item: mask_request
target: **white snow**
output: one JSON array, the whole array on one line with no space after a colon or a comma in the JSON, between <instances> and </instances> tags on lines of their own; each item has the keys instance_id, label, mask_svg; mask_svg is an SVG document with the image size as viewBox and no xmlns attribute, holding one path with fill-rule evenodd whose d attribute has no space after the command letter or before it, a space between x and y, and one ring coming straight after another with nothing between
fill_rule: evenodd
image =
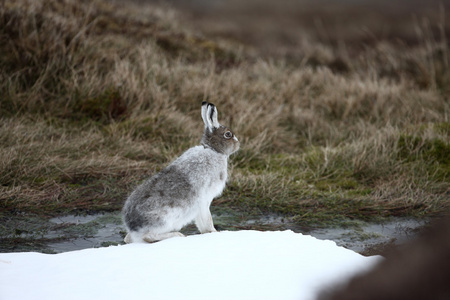
<instances>
[{"instance_id":1,"label":"white snow","mask_svg":"<svg viewBox=\"0 0 450 300\"><path fill-rule=\"evenodd\" d=\"M350 250L336 246L335 242L322 240L290 231L267 232L251 231L241 231L231 232L226 231L214 233L169 239L153 244L133 244L75 251L58 254L20 253L0 253L0 300L20 300L40 299L50 300L71 299L126 299L130 300L145 299L298 299L304 300L313 299L319 290L335 282L344 280L353 274L368 269L381 259L378 257L365 257Z\"/></svg>"}]
</instances>

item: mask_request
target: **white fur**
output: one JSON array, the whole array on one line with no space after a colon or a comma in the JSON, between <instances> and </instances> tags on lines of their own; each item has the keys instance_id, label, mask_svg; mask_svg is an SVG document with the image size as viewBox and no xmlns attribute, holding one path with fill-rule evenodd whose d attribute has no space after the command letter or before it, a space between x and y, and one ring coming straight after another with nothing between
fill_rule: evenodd
<instances>
[{"instance_id":1,"label":"white fur","mask_svg":"<svg viewBox=\"0 0 450 300\"><path fill-rule=\"evenodd\" d=\"M196 146L189 149L171 164L176 164L179 168L190 170L189 182L198 189L199 196L195 200L195 204L186 208L181 207L175 208L170 208L165 216L166 225L156 228L152 228L151 231L147 228L143 228L138 231L130 232L125 239L126 243L135 242L151 242L177 236L184 236L177 231L194 220L196 225L201 233L214 232L216 231L209 208L213 199L221 194L225 187L227 176L227 163L228 157L213 150L202 146Z\"/></svg>"},{"instance_id":2,"label":"white fur","mask_svg":"<svg viewBox=\"0 0 450 300\"><path fill-rule=\"evenodd\" d=\"M124 212L127 225L132 223L132 228L138 231L131 231L125 238L125 242L151 242L177 236L184 236L178 231L193 220L201 233L216 232L210 211L210 205L214 198L220 195L225 187L227 179L227 168L228 156L239 149L239 142L237 138L233 137L234 142L218 146L217 142L211 142L212 135L220 126L217 109L212 103L202 102L201 115L205 125L205 131L201 141L202 145L190 148L170 165L162 180L167 180L167 188L176 187L173 183L179 180L183 181L182 187L177 191L172 189L172 198L144 198L149 197L147 192L156 193L146 183L152 184L151 179L139 187L130 196L124 206ZM161 206L155 205L159 199ZM164 197L161 190L161 197ZM168 200L167 204L164 200Z\"/></svg>"}]
</instances>

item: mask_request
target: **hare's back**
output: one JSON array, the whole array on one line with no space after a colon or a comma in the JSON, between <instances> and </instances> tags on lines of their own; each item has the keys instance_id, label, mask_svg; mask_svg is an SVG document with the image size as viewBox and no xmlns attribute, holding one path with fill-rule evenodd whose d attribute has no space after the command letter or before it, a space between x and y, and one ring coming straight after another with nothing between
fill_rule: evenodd
<instances>
[{"instance_id":1,"label":"hare's back","mask_svg":"<svg viewBox=\"0 0 450 300\"><path fill-rule=\"evenodd\" d=\"M189 179L188 174L178 167L174 165L170 165L138 187L129 198L134 198L135 202L140 202L154 208L161 206L178 206L190 201L195 193L195 188Z\"/></svg>"},{"instance_id":2,"label":"hare's back","mask_svg":"<svg viewBox=\"0 0 450 300\"><path fill-rule=\"evenodd\" d=\"M220 154L213 150L202 146L196 146L188 150L175 161L171 164L183 170L192 181L199 176L208 178L212 176L216 176L217 174L227 170L227 156Z\"/></svg>"}]
</instances>

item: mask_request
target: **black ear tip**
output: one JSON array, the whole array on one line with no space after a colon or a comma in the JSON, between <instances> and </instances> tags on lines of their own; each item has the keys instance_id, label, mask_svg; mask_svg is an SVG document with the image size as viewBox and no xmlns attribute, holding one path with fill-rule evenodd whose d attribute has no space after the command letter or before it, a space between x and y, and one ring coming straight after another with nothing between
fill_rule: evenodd
<instances>
[{"instance_id":1,"label":"black ear tip","mask_svg":"<svg viewBox=\"0 0 450 300\"><path fill-rule=\"evenodd\" d=\"M205 101L203 101L202 104L202 106L209 104Z\"/></svg>"},{"instance_id":2,"label":"black ear tip","mask_svg":"<svg viewBox=\"0 0 450 300\"><path fill-rule=\"evenodd\" d=\"M211 103L208 103L208 106L211 106L213 109L215 106L215 105Z\"/></svg>"}]
</instances>

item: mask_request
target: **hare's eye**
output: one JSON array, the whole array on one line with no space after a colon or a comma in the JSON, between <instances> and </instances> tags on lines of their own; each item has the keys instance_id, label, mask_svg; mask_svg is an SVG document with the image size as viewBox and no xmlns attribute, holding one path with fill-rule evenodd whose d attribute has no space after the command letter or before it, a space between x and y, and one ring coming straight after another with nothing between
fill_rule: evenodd
<instances>
[{"instance_id":1,"label":"hare's eye","mask_svg":"<svg viewBox=\"0 0 450 300\"><path fill-rule=\"evenodd\" d=\"M227 139L233 138L232 137L233 135L231 131L227 131L224 133L224 137Z\"/></svg>"}]
</instances>

